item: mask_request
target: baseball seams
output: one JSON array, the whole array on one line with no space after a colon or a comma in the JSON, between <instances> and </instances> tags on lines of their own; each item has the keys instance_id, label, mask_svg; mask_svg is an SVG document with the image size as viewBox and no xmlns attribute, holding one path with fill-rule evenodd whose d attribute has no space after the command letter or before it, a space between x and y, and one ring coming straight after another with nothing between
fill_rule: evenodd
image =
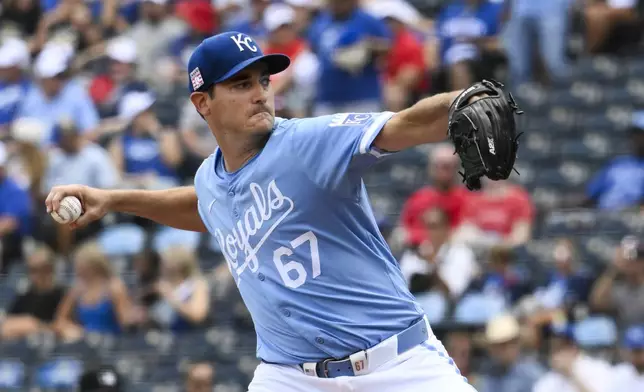
<instances>
[{"instance_id":1,"label":"baseball seams","mask_svg":"<svg viewBox=\"0 0 644 392\"><path fill-rule=\"evenodd\" d=\"M56 222L63 224L70 223L75 221L79 218L82 213L82 208L80 200L78 198L71 196L67 196L61 201L59 209L56 211L52 211L51 215Z\"/></svg>"}]
</instances>

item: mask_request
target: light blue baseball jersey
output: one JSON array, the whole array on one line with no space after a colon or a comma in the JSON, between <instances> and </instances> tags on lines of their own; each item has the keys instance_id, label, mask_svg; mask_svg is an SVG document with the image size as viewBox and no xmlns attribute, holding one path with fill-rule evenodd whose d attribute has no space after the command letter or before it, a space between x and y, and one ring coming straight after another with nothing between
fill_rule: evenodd
<instances>
[{"instance_id":1,"label":"light blue baseball jersey","mask_svg":"<svg viewBox=\"0 0 644 392\"><path fill-rule=\"evenodd\" d=\"M257 357L269 363L294 364L331 358L343 358L357 351L366 349L407 328L424 314L408 290L398 265L376 223L361 176L365 170L386 154L372 147L372 142L393 114L388 113L346 114L294 120L276 119L273 131L264 149L237 171L230 173L225 170L221 150L217 151L203 162L195 178L200 214L209 231L218 241L243 299L253 319L257 335Z\"/></svg>"}]
</instances>

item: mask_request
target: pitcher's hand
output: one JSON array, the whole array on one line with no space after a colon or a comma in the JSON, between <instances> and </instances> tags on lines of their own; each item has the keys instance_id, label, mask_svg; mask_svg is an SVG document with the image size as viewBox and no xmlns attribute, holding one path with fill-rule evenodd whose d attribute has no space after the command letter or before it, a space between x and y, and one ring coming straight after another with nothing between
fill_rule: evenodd
<instances>
[{"instance_id":1,"label":"pitcher's hand","mask_svg":"<svg viewBox=\"0 0 644 392\"><path fill-rule=\"evenodd\" d=\"M61 200L67 196L72 196L76 197L80 200L83 212L79 219L72 223L70 223L70 227L74 229L83 227L94 221L101 219L110 211L110 195L109 191L104 190L81 185L66 185L53 187L47 197L45 202L48 214L59 209Z\"/></svg>"}]
</instances>

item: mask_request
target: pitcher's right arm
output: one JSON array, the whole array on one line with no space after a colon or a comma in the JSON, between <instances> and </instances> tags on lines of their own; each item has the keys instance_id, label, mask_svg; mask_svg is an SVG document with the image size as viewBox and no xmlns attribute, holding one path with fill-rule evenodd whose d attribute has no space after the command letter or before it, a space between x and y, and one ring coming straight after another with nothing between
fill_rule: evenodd
<instances>
[{"instance_id":1,"label":"pitcher's right arm","mask_svg":"<svg viewBox=\"0 0 644 392\"><path fill-rule=\"evenodd\" d=\"M74 196L80 199L83 209L83 215L75 222L71 224L72 228L82 227L93 221L100 219L109 212L119 212L137 216L152 220L160 224L183 230L199 232L206 232L207 230L198 212L198 200L194 186L180 187L156 191L140 190L103 190L80 185L67 185L52 188L46 200L47 212L58 210L61 200L66 196Z\"/></svg>"}]
</instances>

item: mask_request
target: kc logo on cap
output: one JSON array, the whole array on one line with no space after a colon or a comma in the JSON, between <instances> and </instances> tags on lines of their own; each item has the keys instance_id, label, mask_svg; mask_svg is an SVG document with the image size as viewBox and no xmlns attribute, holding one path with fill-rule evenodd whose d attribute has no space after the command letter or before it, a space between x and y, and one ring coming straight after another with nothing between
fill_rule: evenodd
<instances>
[{"instance_id":1,"label":"kc logo on cap","mask_svg":"<svg viewBox=\"0 0 644 392\"><path fill-rule=\"evenodd\" d=\"M252 52L257 52L258 48L254 42L251 37L241 33L236 34L238 35L234 35L230 36L230 37L237 46L242 53L245 49L242 45L249 49Z\"/></svg>"}]
</instances>

